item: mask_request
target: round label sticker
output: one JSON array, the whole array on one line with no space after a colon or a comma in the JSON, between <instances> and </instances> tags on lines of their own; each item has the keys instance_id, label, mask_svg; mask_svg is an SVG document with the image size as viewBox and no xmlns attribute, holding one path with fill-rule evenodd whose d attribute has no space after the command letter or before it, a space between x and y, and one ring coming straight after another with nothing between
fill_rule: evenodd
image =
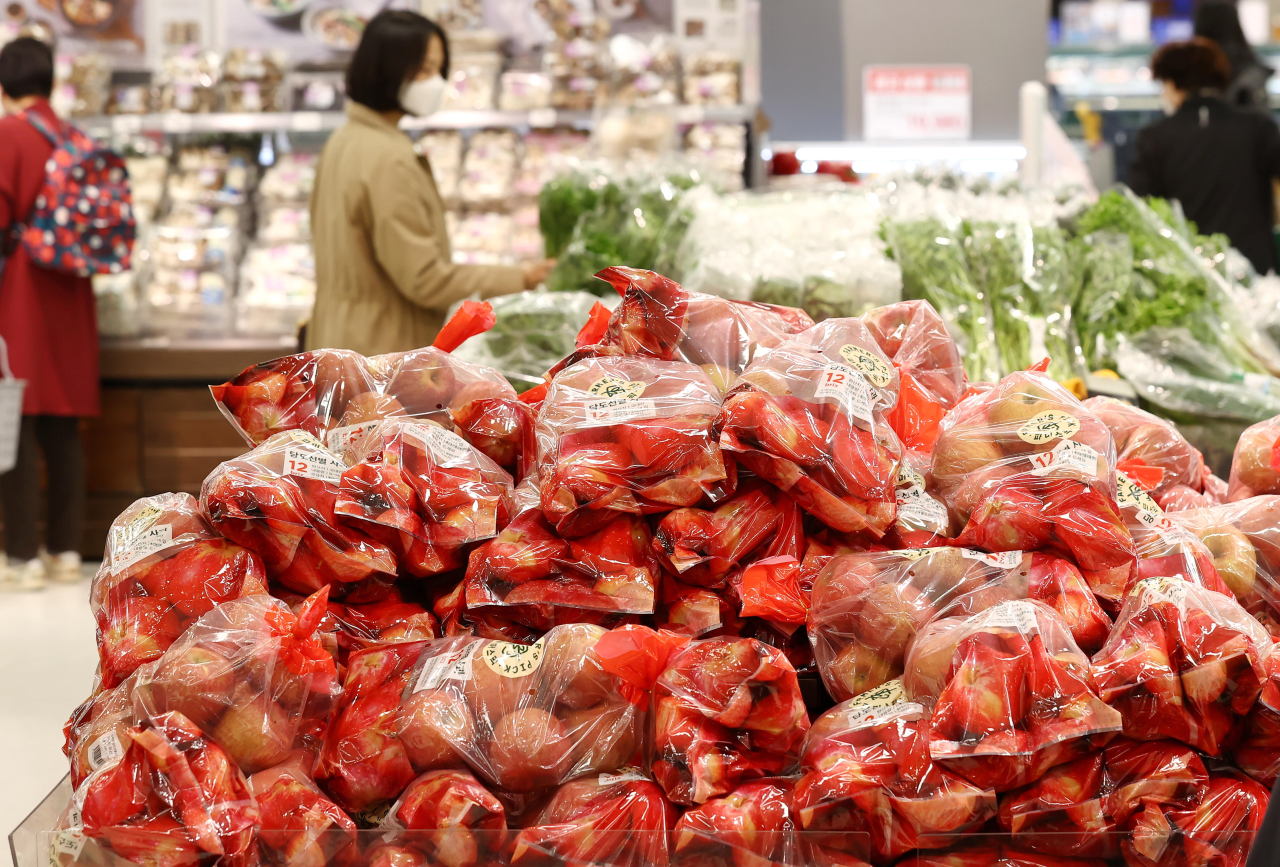
<instances>
[{"instance_id":1,"label":"round label sticker","mask_svg":"<svg viewBox=\"0 0 1280 867\"><path fill-rule=\"evenodd\" d=\"M623 399L635 399L640 397L645 391L647 384L641 381L628 381L615 377L605 376L593 383L588 390L590 394L608 398Z\"/></svg>"},{"instance_id":2,"label":"round label sticker","mask_svg":"<svg viewBox=\"0 0 1280 867\"><path fill-rule=\"evenodd\" d=\"M907 701L902 679L894 679L856 696L850 700L851 705L863 709L882 707L890 707Z\"/></svg>"},{"instance_id":3,"label":"round label sticker","mask_svg":"<svg viewBox=\"0 0 1280 867\"><path fill-rule=\"evenodd\" d=\"M1028 421L1018 430L1017 434L1024 442L1034 445L1042 444L1059 439L1069 439L1079 431L1081 426L1079 419L1063 411L1051 410L1039 414Z\"/></svg>"},{"instance_id":4,"label":"round label sticker","mask_svg":"<svg viewBox=\"0 0 1280 867\"><path fill-rule=\"evenodd\" d=\"M529 675L539 669L543 656L544 644L541 640L534 644L528 645L494 640L487 643L481 652L481 656L486 665L494 672L507 678L517 678Z\"/></svg>"},{"instance_id":5,"label":"round label sticker","mask_svg":"<svg viewBox=\"0 0 1280 867\"><path fill-rule=\"evenodd\" d=\"M897 486L902 487L925 488L926 484L924 477L905 461L899 465L897 480Z\"/></svg>"},{"instance_id":6,"label":"round label sticker","mask_svg":"<svg viewBox=\"0 0 1280 867\"><path fill-rule=\"evenodd\" d=\"M850 344L846 344L840 348L839 353L841 357L862 374L875 386L881 388L887 387L892 380L893 374L892 367L879 358L872 352L862 347Z\"/></svg>"}]
</instances>

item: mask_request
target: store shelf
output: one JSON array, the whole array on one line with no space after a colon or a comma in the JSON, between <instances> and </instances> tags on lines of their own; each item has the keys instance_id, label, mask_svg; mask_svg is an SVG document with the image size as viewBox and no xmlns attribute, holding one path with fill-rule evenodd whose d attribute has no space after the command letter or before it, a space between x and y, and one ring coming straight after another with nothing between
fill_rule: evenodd
<instances>
[{"instance_id":1,"label":"store shelf","mask_svg":"<svg viewBox=\"0 0 1280 867\"><path fill-rule=\"evenodd\" d=\"M170 134L259 133L281 131L304 133L331 132L343 123L346 114L340 111L297 111L291 112L120 115L77 119L76 123L93 135L103 136L154 133ZM529 111L458 111L442 112L425 119L408 118L403 124L404 128L413 130L446 129L460 130L501 127L512 128L548 128L560 126L590 126L601 111L568 111L552 109L537 109ZM754 106L682 106L637 108L636 112L656 112L673 115L677 124L690 125L708 122L743 123L751 121L755 114Z\"/></svg>"}]
</instances>

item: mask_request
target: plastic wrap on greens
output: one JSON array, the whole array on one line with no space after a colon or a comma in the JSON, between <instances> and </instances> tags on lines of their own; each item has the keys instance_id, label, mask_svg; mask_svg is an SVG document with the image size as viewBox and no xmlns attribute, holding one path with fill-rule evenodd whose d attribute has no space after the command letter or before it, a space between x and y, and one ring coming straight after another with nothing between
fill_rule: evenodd
<instances>
[{"instance_id":1,"label":"plastic wrap on greens","mask_svg":"<svg viewBox=\"0 0 1280 867\"><path fill-rule=\"evenodd\" d=\"M573 237L574 229L583 215L595 209L607 193L617 195L617 186L601 174L584 169L570 172L557 176L544 185L539 195L539 222L547 257L554 258L561 256Z\"/></svg>"},{"instance_id":2,"label":"plastic wrap on greens","mask_svg":"<svg viewBox=\"0 0 1280 867\"><path fill-rule=\"evenodd\" d=\"M553 293L542 291L532 291L490 299L496 319L493 329L467 341L451 354L463 359L492 367L502 372L517 390L521 391L541 383L546 371L574 350L576 335L586 321L591 307L600 301L611 307L617 300L580 292Z\"/></svg>"},{"instance_id":3,"label":"plastic wrap on greens","mask_svg":"<svg viewBox=\"0 0 1280 867\"><path fill-rule=\"evenodd\" d=\"M885 224L885 235L894 258L902 269L904 298L928 300L952 327L962 346L967 374L972 381L997 381L1000 377L1000 361L993 335L992 313L984 290L972 279L964 246L963 231L949 227L940 220L931 219L892 221Z\"/></svg>"}]
</instances>

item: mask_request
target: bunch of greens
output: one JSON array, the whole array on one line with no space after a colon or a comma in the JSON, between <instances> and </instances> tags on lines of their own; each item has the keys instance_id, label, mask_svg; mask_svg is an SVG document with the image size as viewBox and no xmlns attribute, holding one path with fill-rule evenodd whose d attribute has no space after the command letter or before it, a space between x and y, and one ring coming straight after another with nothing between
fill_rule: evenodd
<instances>
[{"instance_id":1,"label":"bunch of greens","mask_svg":"<svg viewBox=\"0 0 1280 867\"><path fill-rule=\"evenodd\" d=\"M553 258L560 257L571 240L575 227L583 215L595 209L606 196L617 197L617 187L605 177L597 173L583 170L567 172L555 177L544 186L539 195L539 223L547 256Z\"/></svg>"}]
</instances>

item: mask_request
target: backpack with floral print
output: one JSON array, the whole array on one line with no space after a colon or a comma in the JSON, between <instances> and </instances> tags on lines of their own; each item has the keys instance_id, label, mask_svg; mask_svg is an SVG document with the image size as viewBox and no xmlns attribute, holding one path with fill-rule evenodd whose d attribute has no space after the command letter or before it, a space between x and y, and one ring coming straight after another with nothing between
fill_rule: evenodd
<instances>
[{"instance_id":1,"label":"backpack with floral print","mask_svg":"<svg viewBox=\"0 0 1280 867\"><path fill-rule=\"evenodd\" d=\"M102 147L80 130L70 126L61 131L54 129L44 118L29 110L24 118L53 145L54 150L46 164L46 177L28 220L19 229L19 239L35 264L48 269L87 277L97 274L118 273L129 269L136 231L126 164L120 155Z\"/></svg>"}]
</instances>

